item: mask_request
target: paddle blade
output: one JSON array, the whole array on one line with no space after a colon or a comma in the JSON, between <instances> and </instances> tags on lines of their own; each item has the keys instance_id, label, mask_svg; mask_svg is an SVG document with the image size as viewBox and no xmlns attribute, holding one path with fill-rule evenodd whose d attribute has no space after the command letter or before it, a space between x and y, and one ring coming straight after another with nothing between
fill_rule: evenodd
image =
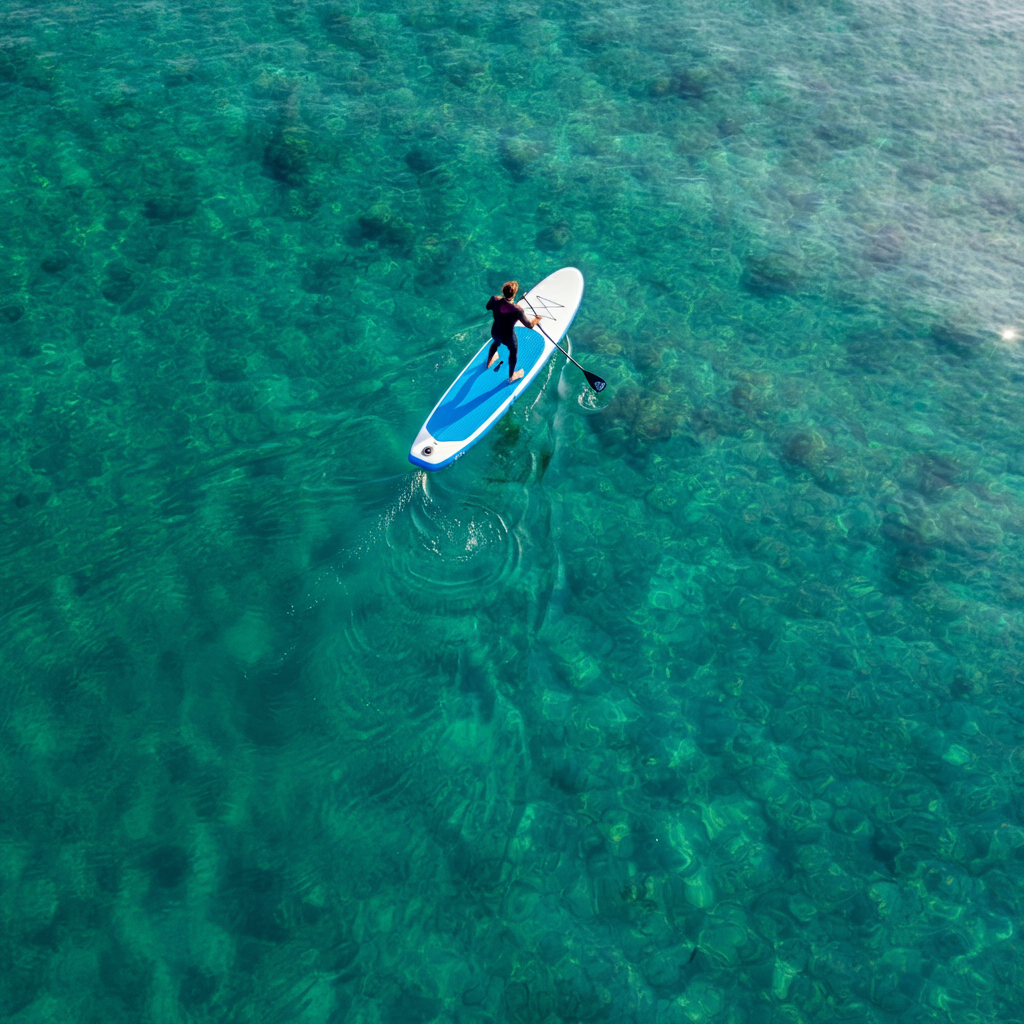
<instances>
[{"instance_id":1,"label":"paddle blade","mask_svg":"<svg viewBox=\"0 0 1024 1024\"><path fill-rule=\"evenodd\" d=\"M584 370L584 374L588 382L595 392L599 393L603 391L607 385L605 381L596 375Z\"/></svg>"}]
</instances>

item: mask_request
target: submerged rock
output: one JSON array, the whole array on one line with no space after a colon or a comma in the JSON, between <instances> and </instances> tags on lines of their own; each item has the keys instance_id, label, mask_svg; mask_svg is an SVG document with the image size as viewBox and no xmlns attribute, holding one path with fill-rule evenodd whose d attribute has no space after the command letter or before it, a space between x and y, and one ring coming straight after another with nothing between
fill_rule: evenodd
<instances>
[{"instance_id":1,"label":"submerged rock","mask_svg":"<svg viewBox=\"0 0 1024 1024\"><path fill-rule=\"evenodd\" d=\"M517 136L502 139L499 145L499 161L516 182L522 182L528 179L532 167L539 154L539 150L532 142Z\"/></svg>"},{"instance_id":2,"label":"submerged rock","mask_svg":"<svg viewBox=\"0 0 1024 1024\"><path fill-rule=\"evenodd\" d=\"M648 92L651 97L665 97L672 96L694 100L703 99L710 85L712 76L707 69L694 67L676 71L669 75L663 76L655 80L650 86Z\"/></svg>"},{"instance_id":3,"label":"submerged rock","mask_svg":"<svg viewBox=\"0 0 1024 1024\"><path fill-rule=\"evenodd\" d=\"M223 382L238 382L244 379L247 361L245 356L237 350L226 348L218 348L209 352L206 357L206 366L211 375L216 379Z\"/></svg>"},{"instance_id":4,"label":"submerged rock","mask_svg":"<svg viewBox=\"0 0 1024 1024\"><path fill-rule=\"evenodd\" d=\"M744 260L744 270L741 276L741 284L748 291L758 296L767 297L782 294L793 294L798 290L802 277L799 263L793 256L781 254L748 255Z\"/></svg>"},{"instance_id":5,"label":"submerged rock","mask_svg":"<svg viewBox=\"0 0 1024 1024\"><path fill-rule=\"evenodd\" d=\"M807 428L794 432L785 439L782 446L782 454L784 461L792 465L812 470L819 466L824 458L827 450L827 445L823 437L813 429Z\"/></svg>"},{"instance_id":6,"label":"submerged rock","mask_svg":"<svg viewBox=\"0 0 1024 1024\"><path fill-rule=\"evenodd\" d=\"M866 136L863 130L849 125L837 122L825 122L816 126L814 130L814 136L834 149L841 150L850 149L866 143Z\"/></svg>"},{"instance_id":7,"label":"submerged rock","mask_svg":"<svg viewBox=\"0 0 1024 1024\"><path fill-rule=\"evenodd\" d=\"M539 230L537 234L535 240L538 249L545 251L557 251L562 249L569 243L571 236L569 225L563 221Z\"/></svg>"},{"instance_id":8,"label":"submerged rock","mask_svg":"<svg viewBox=\"0 0 1024 1024\"><path fill-rule=\"evenodd\" d=\"M415 147L405 154L404 161L411 171L419 175L426 174L435 169L441 162L439 156L426 147Z\"/></svg>"},{"instance_id":9,"label":"submerged rock","mask_svg":"<svg viewBox=\"0 0 1024 1024\"><path fill-rule=\"evenodd\" d=\"M152 197L145 201L143 211L148 220L166 223L185 218L194 213L197 207L197 201L190 196L177 194L165 194Z\"/></svg>"},{"instance_id":10,"label":"submerged rock","mask_svg":"<svg viewBox=\"0 0 1024 1024\"><path fill-rule=\"evenodd\" d=\"M311 148L307 134L302 128L295 126L279 127L263 151L263 166L266 173L272 178L284 184L292 186L300 186L306 183L310 174Z\"/></svg>"},{"instance_id":11,"label":"submerged rock","mask_svg":"<svg viewBox=\"0 0 1024 1024\"><path fill-rule=\"evenodd\" d=\"M106 272L107 280L102 289L102 294L109 302L120 305L126 302L136 290L136 283L133 275L130 270L121 264L112 263L107 265Z\"/></svg>"},{"instance_id":12,"label":"submerged rock","mask_svg":"<svg viewBox=\"0 0 1024 1024\"><path fill-rule=\"evenodd\" d=\"M362 239L377 242L403 252L411 250L415 237L415 230L409 222L397 215L387 204L377 203L371 209L357 218Z\"/></svg>"},{"instance_id":13,"label":"submerged rock","mask_svg":"<svg viewBox=\"0 0 1024 1024\"><path fill-rule=\"evenodd\" d=\"M179 846L173 845L161 846L151 854L147 860L146 865L150 872L153 883L159 888L168 889L176 888L187 878L191 870L191 860L187 851Z\"/></svg>"},{"instance_id":14,"label":"submerged rock","mask_svg":"<svg viewBox=\"0 0 1024 1024\"><path fill-rule=\"evenodd\" d=\"M42 270L49 274L57 274L64 270L68 267L70 260L69 256L65 253L61 252L56 252L50 254L42 260L40 265Z\"/></svg>"},{"instance_id":15,"label":"submerged rock","mask_svg":"<svg viewBox=\"0 0 1024 1024\"><path fill-rule=\"evenodd\" d=\"M941 353L959 360L971 360L977 357L981 349L985 339L975 333L964 330L949 323L934 323L930 329L930 338Z\"/></svg>"}]
</instances>

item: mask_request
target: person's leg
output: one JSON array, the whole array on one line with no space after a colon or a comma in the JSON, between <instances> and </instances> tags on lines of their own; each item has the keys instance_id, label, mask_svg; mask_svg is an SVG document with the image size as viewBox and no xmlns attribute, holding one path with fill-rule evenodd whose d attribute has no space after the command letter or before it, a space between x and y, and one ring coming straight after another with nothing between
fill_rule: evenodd
<instances>
[{"instance_id":1,"label":"person's leg","mask_svg":"<svg viewBox=\"0 0 1024 1024\"><path fill-rule=\"evenodd\" d=\"M493 364L496 357L498 348L500 344L499 340L494 340L489 350L487 362L487 367L490 368Z\"/></svg>"},{"instance_id":2,"label":"person's leg","mask_svg":"<svg viewBox=\"0 0 1024 1024\"><path fill-rule=\"evenodd\" d=\"M516 367L518 351L518 346L517 339L514 337L506 343L509 350L509 383L524 377L524 371L521 369L516 372Z\"/></svg>"}]
</instances>

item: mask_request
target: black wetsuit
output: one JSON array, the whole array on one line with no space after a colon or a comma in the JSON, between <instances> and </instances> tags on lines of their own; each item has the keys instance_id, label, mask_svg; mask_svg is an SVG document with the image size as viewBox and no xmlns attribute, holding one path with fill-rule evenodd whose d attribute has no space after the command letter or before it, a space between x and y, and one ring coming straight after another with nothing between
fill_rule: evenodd
<instances>
[{"instance_id":1,"label":"black wetsuit","mask_svg":"<svg viewBox=\"0 0 1024 1024\"><path fill-rule=\"evenodd\" d=\"M509 350L509 378L514 374L517 360L518 345L514 329L518 322L530 328L530 321L523 310L502 296L493 296L488 302L486 308L492 312L494 320L491 330L492 343L488 356L488 363L493 358L500 344L504 344Z\"/></svg>"}]
</instances>

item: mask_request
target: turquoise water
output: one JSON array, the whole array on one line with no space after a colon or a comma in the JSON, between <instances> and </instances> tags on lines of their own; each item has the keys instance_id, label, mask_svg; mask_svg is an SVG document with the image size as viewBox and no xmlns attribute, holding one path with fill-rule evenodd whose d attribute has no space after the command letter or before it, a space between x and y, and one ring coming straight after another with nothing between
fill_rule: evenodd
<instances>
[{"instance_id":1,"label":"turquoise water","mask_svg":"<svg viewBox=\"0 0 1024 1024\"><path fill-rule=\"evenodd\" d=\"M1011 0L780 0L425 2L28 0L0 4L0 333L2 436L0 639L0 1017L21 1024L49 1021L426 1022L1019 1022L1024 1016L1024 708L1021 700L1024 615L1024 277L1024 16ZM576 358L610 383L600 397L561 358L488 438L450 469L428 477L405 462L416 429L487 330L482 306L509 276L529 285L563 264L582 269L588 290L571 334Z\"/></svg>"}]
</instances>

